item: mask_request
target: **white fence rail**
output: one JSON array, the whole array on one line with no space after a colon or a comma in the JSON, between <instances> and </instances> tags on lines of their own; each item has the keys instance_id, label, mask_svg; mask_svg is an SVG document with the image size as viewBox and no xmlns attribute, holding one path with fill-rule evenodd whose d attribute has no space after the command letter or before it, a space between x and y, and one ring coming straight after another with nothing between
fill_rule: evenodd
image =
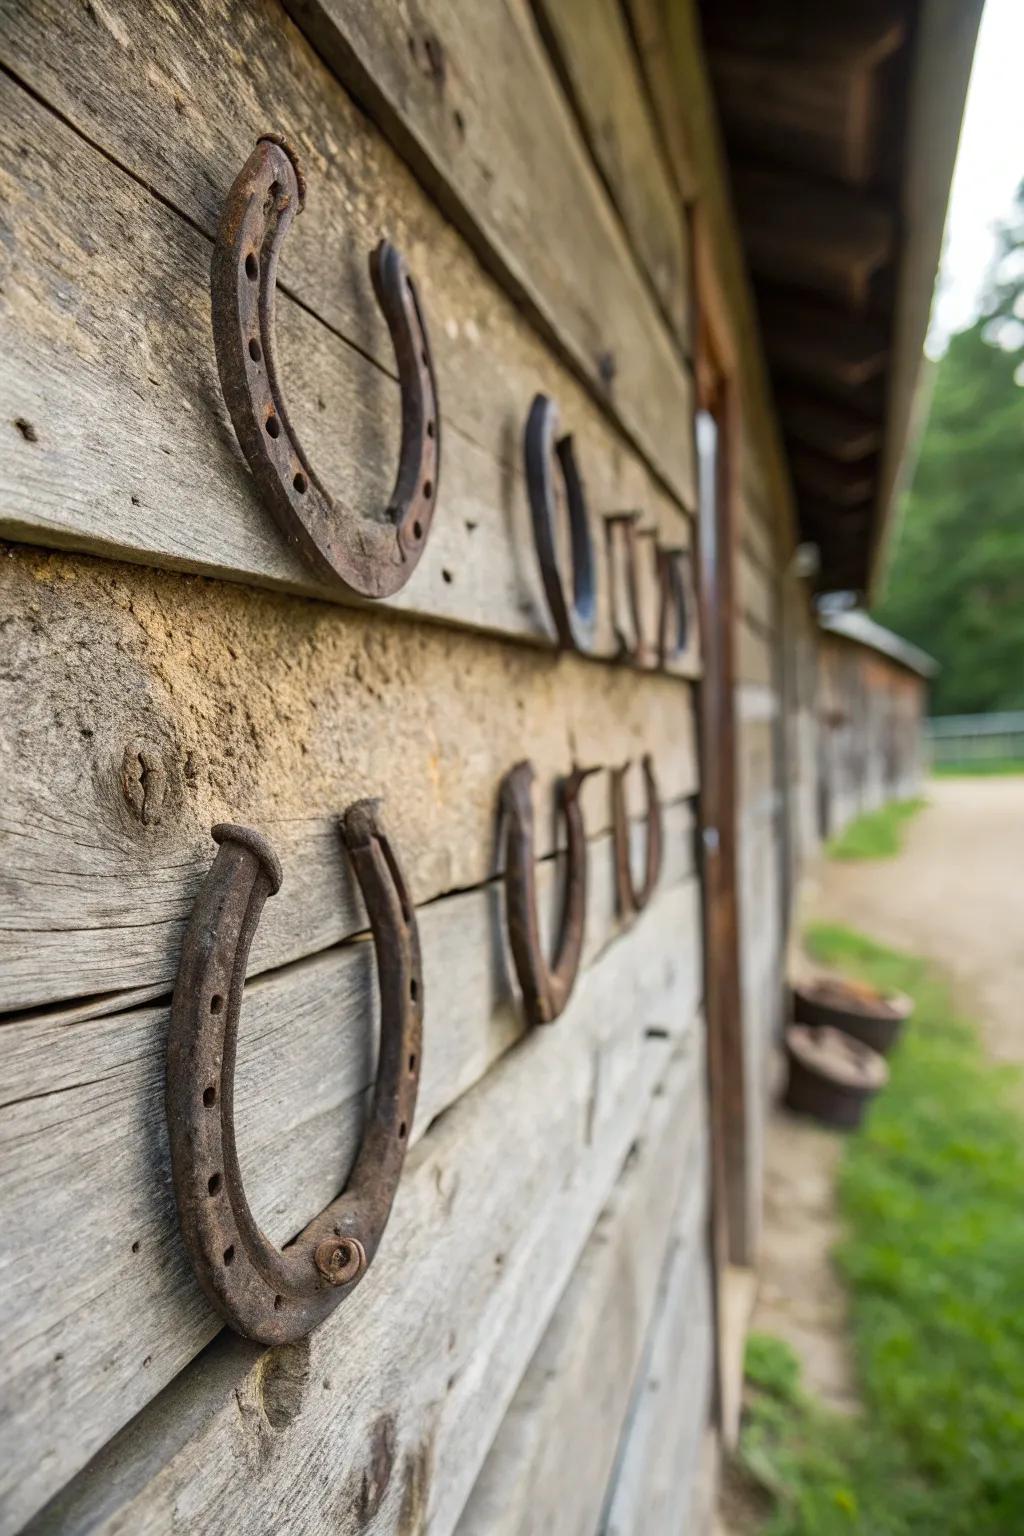
<instances>
[{"instance_id":1,"label":"white fence rail","mask_svg":"<svg viewBox=\"0 0 1024 1536\"><path fill-rule=\"evenodd\" d=\"M965 766L982 762L1008 759L1024 761L1024 711L1007 711L987 714L936 717L926 722L926 733L932 764L944 766Z\"/></svg>"}]
</instances>

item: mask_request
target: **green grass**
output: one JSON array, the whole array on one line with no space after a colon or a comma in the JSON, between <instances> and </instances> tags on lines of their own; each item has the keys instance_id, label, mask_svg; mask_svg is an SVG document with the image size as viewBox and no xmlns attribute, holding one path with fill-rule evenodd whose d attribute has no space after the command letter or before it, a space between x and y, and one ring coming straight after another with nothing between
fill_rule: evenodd
<instances>
[{"instance_id":1,"label":"green grass","mask_svg":"<svg viewBox=\"0 0 1024 1536\"><path fill-rule=\"evenodd\" d=\"M828 857L843 860L871 859L891 857L902 849L905 825L926 803L921 797L909 800L894 802L858 818L827 845Z\"/></svg>"},{"instance_id":2,"label":"green grass","mask_svg":"<svg viewBox=\"0 0 1024 1536\"><path fill-rule=\"evenodd\" d=\"M796 1361L780 1341L754 1336L747 1351L748 1402L741 1439L739 1464L771 1502L761 1536L1011 1536L1024 1530L1024 1125L1014 1102L1020 1074L985 1062L971 1027L955 1017L945 985L924 961L895 953L841 927L817 926L807 936L814 957L881 988L898 987L914 996L918 1008L892 1061L892 1078L861 1131L849 1139L841 1169L839 1197L846 1235L836 1257L849 1289L854 1352L865 1413L852 1419L828 1412L800 1391Z\"/></svg>"},{"instance_id":3,"label":"green grass","mask_svg":"<svg viewBox=\"0 0 1024 1536\"><path fill-rule=\"evenodd\" d=\"M983 776L1015 776L1024 775L1024 760L1007 758L981 760L959 764L933 764L932 775L939 777Z\"/></svg>"}]
</instances>

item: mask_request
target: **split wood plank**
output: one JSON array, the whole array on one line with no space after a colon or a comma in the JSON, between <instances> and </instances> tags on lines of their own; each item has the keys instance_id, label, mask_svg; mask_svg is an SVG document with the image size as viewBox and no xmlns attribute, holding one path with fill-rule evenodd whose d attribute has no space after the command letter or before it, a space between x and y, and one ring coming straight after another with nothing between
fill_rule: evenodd
<instances>
[{"instance_id":1,"label":"split wood plank","mask_svg":"<svg viewBox=\"0 0 1024 1536\"><path fill-rule=\"evenodd\" d=\"M6 130L0 152L0 181L11 229L2 251L5 357L0 406L8 448L0 458L0 532L19 540L70 547L337 598L337 593L317 582L259 501L223 403L209 322L209 238L74 133L6 77L0 95ZM588 490L598 581L597 655L617 655L602 514L636 507L667 545L689 546L690 522L526 325L450 232L445 264L428 262L421 285L431 314L445 417L441 493L432 533L416 575L388 607L550 646L555 639L536 562L522 459L522 434L531 399L541 389L559 396ZM338 502L360 516L387 502L398 457L400 395L396 379L283 291L278 308L281 363L299 436ZM670 670L688 676L698 669L697 624L689 648ZM324 219L313 197L301 221ZM460 381L454 399L445 392L450 378Z\"/></svg>"},{"instance_id":2,"label":"split wood plank","mask_svg":"<svg viewBox=\"0 0 1024 1536\"><path fill-rule=\"evenodd\" d=\"M566 83L567 92L581 120L587 143L626 229L629 238L673 332L688 345L690 338L691 285L688 258L688 236L683 202L667 167L646 98L645 86L619 0L542 0L537 12Z\"/></svg>"},{"instance_id":3,"label":"split wood plank","mask_svg":"<svg viewBox=\"0 0 1024 1536\"><path fill-rule=\"evenodd\" d=\"M692 1051L692 1077L685 1083L658 1139L644 1131L601 1216L505 1418L457 1528L456 1536L525 1536L550 1531L562 1536L592 1536L598 1525L627 1410L652 1321L666 1254L680 1245L688 1255L705 1249L706 1170L702 1051Z\"/></svg>"},{"instance_id":4,"label":"split wood plank","mask_svg":"<svg viewBox=\"0 0 1024 1536\"><path fill-rule=\"evenodd\" d=\"M488 880L503 866L497 824L500 778L524 755L536 764L537 856L556 847L553 785L574 763L611 766L651 752L665 803L697 791L691 685L384 616L371 626L357 611L210 581L22 549L11 551L0 567L6 665L0 677L5 801L0 810L0 1008L7 1010L174 980L184 923L214 852L208 829L222 819L255 825L269 837L284 864L285 886L268 908L253 945L253 970L261 971L329 946L366 925L337 829L338 816L359 797L379 796L417 903ZM610 827L610 778L598 773L583 786L585 824L591 837ZM642 777L636 768L628 777L631 812L643 813Z\"/></svg>"},{"instance_id":5,"label":"split wood plank","mask_svg":"<svg viewBox=\"0 0 1024 1536\"><path fill-rule=\"evenodd\" d=\"M0 1439L9 1450L0 1479L0 1510L39 1505L213 1338L222 1326L197 1287L179 1237L168 1163L163 1101L168 1005L163 1003L71 1028L58 1016L35 1018L3 1027L5 1102L0 1111L1 1178L6 1237L0 1296L8 1346L0 1376ZM255 979L247 985L239 1035L235 1114L244 1184L255 1216L274 1241L284 1242L336 1196L350 1167L377 1052L377 986L371 944L356 941ZM502 892L489 887L432 903L418 913L427 1011L422 1075L412 1141L482 1076L525 1029L504 941ZM679 807L668 817L667 861L649 935L667 934L666 905L681 928L681 954L694 956L699 939L699 911L686 809ZM594 965L621 930L617 920L610 837L591 844L584 966ZM536 872L544 917L554 917L557 872L550 861ZM46 1259L56 1230L77 1261L56 1273ZM658 969L652 941L639 936L635 958ZM91 1409L80 1423L76 1405L87 1399Z\"/></svg>"},{"instance_id":6,"label":"split wood plank","mask_svg":"<svg viewBox=\"0 0 1024 1536\"><path fill-rule=\"evenodd\" d=\"M529 1033L474 1087L431 1124L408 1158L384 1241L367 1281L308 1340L269 1353L224 1333L97 1457L30 1529L168 1532L186 1527L214 1534L249 1529L356 1530L373 1515L381 1528L451 1532L503 1416L633 1142L675 1100L674 1079L687 1072L686 1043L694 1027L699 969L695 882L662 893L627 939L612 945L583 975L558 1025ZM137 1297L121 1295L125 1310L119 1355L178 1351L177 1327L166 1318L151 1350L134 1331ZM138 1377L156 1365L133 1358L134 1380L122 1386L115 1419L124 1420L128 1391L139 1401ZM458 999L462 978L429 980L440 1008ZM154 1201L160 1161L151 1129L146 1194ZM94 1393L86 1423L72 1427L85 1438L103 1425ZM113 1125L126 1134L133 1116L115 1115ZM148 1088L159 1114L158 1081ZM651 1097L667 1070L664 1096Z\"/></svg>"},{"instance_id":7,"label":"split wood plank","mask_svg":"<svg viewBox=\"0 0 1024 1536\"><path fill-rule=\"evenodd\" d=\"M600 1536L676 1536L691 1529L688 1518L698 1490L699 1465L709 1413L713 1351L713 1323L709 1266L703 1251L677 1236L665 1266L657 1312L652 1328L646 1367L635 1390L633 1406L608 1504L599 1528Z\"/></svg>"},{"instance_id":8,"label":"split wood plank","mask_svg":"<svg viewBox=\"0 0 1024 1536\"><path fill-rule=\"evenodd\" d=\"M285 0L288 8L322 55L424 182L481 257L576 367L671 487L689 483L692 445L680 424L680 408L688 393L689 376L637 266L589 158L538 35L529 0L465 8L458 0L434 0L427 21L412 20L404 0L383 0L371 7L354 7L332 0Z\"/></svg>"}]
</instances>

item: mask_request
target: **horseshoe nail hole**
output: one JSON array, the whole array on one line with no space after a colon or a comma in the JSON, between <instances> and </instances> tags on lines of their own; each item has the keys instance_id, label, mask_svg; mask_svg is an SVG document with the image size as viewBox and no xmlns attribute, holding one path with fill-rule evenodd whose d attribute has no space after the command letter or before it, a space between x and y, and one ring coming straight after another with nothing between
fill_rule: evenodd
<instances>
[{"instance_id":1,"label":"horseshoe nail hole","mask_svg":"<svg viewBox=\"0 0 1024 1536\"><path fill-rule=\"evenodd\" d=\"M208 1180L208 1191L210 1195L215 1195L220 1189L222 1180L220 1172L215 1172Z\"/></svg>"},{"instance_id":2,"label":"horseshoe nail hole","mask_svg":"<svg viewBox=\"0 0 1024 1536\"><path fill-rule=\"evenodd\" d=\"M214 994L211 998L210 1005L210 1010L211 1014L218 1014L222 1011L224 1000L222 995L218 994Z\"/></svg>"},{"instance_id":3,"label":"horseshoe nail hole","mask_svg":"<svg viewBox=\"0 0 1024 1536\"><path fill-rule=\"evenodd\" d=\"M233 1245L229 1245L224 1251L223 1256L223 1261L225 1266L229 1266L233 1263L235 1255L235 1250Z\"/></svg>"},{"instance_id":4,"label":"horseshoe nail hole","mask_svg":"<svg viewBox=\"0 0 1024 1536\"><path fill-rule=\"evenodd\" d=\"M419 521L413 523L413 534L415 539L418 540L422 537L422 527Z\"/></svg>"},{"instance_id":5,"label":"horseshoe nail hole","mask_svg":"<svg viewBox=\"0 0 1024 1536\"><path fill-rule=\"evenodd\" d=\"M140 1250L141 1246L141 1242L139 1240L135 1240L131 1245L131 1250L133 1254L137 1254Z\"/></svg>"},{"instance_id":6,"label":"horseshoe nail hole","mask_svg":"<svg viewBox=\"0 0 1024 1536\"><path fill-rule=\"evenodd\" d=\"M451 584L453 580L452 572L446 568L442 568L442 575L443 579L446 584Z\"/></svg>"},{"instance_id":7,"label":"horseshoe nail hole","mask_svg":"<svg viewBox=\"0 0 1024 1536\"><path fill-rule=\"evenodd\" d=\"M426 429L428 437L434 438L436 434L436 425L433 420L429 420Z\"/></svg>"},{"instance_id":8,"label":"horseshoe nail hole","mask_svg":"<svg viewBox=\"0 0 1024 1536\"><path fill-rule=\"evenodd\" d=\"M212 1107L216 1101L216 1087L211 1085L206 1088L203 1093L203 1104L207 1107Z\"/></svg>"},{"instance_id":9,"label":"horseshoe nail hole","mask_svg":"<svg viewBox=\"0 0 1024 1536\"><path fill-rule=\"evenodd\" d=\"M407 1134L407 1125L405 1121L402 1121L399 1127L399 1139L404 1140Z\"/></svg>"},{"instance_id":10,"label":"horseshoe nail hole","mask_svg":"<svg viewBox=\"0 0 1024 1536\"><path fill-rule=\"evenodd\" d=\"M275 1295L274 1302L274 1310L278 1311L282 1309L284 1299L282 1295Z\"/></svg>"},{"instance_id":11,"label":"horseshoe nail hole","mask_svg":"<svg viewBox=\"0 0 1024 1536\"><path fill-rule=\"evenodd\" d=\"M259 273L259 266L257 258L254 254L250 253L246 256L245 263L245 269L247 277L254 282L257 278Z\"/></svg>"},{"instance_id":12,"label":"horseshoe nail hole","mask_svg":"<svg viewBox=\"0 0 1024 1536\"><path fill-rule=\"evenodd\" d=\"M414 975L410 980L409 988L410 992L410 997L415 1001L418 995L418 983L416 978Z\"/></svg>"},{"instance_id":13,"label":"horseshoe nail hole","mask_svg":"<svg viewBox=\"0 0 1024 1536\"><path fill-rule=\"evenodd\" d=\"M293 483L294 488L298 494L305 494L308 483L304 474L299 472L294 476Z\"/></svg>"},{"instance_id":14,"label":"horseshoe nail hole","mask_svg":"<svg viewBox=\"0 0 1024 1536\"><path fill-rule=\"evenodd\" d=\"M254 362L260 362L262 358L262 349L259 341L254 338L248 342L248 348L250 356Z\"/></svg>"},{"instance_id":15,"label":"horseshoe nail hole","mask_svg":"<svg viewBox=\"0 0 1024 1536\"><path fill-rule=\"evenodd\" d=\"M459 109L455 109L453 113L453 122L461 138L465 136L465 120L463 114Z\"/></svg>"},{"instance_id":16,"label":"horseshoe nail hole","mask_svg":"<svg viewBox=\"0 0 1024 1536\"><path fill-rule=\"evenodd\" d=\"M408 1056L408 1069L410 1073L415 1072L417 1058L414 1052Z\"/></svg>"},{"instance_id":17,"label":"horseshoe nail hole","mask_svg":"<svg viewBox=\"0 0 1024 1536\"><path fill-rule=\"evenodd\" d=\"M432 495L433 489L433 482L429 479L423 483L423 495L428 498Z\"/></svg>"},{"instance_id":18,"label":"horseshoe nail hole","mask_svg":"<svg viewBox=\"0 0 1024 1536\"><path fill-rule=\"evenodd\" d=\"M281 428L279 419L273 414L267 418L266 424L266 431L269 437L276 440L280 435Z\"/></svg>"}]
</instances>

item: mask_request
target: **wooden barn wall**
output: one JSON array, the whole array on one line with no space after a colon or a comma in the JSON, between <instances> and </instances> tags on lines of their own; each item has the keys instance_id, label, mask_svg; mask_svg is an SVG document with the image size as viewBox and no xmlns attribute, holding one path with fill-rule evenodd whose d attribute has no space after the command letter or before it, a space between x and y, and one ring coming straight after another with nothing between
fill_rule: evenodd
<instances>
[{"instance_id":1,"label":"wooden barn wall","mask_svg":"<svg viewBox=\"0 0 1024 1536\"><path fill-rule=\"evenodd\" d=\"M821 836L835 836L856 817L894 800L911 799L921 792L924 771L922 726L928 691L925 680L893 659L844 637L823 632L820 645L818 719L819 763L819 824Z\"/></svg>"},{"instance_id":2,"label":"wooden barn wall","mask_svg":"<svg viewBox=\"0 0 1024 1536\"><path fill-rule=\"evenodd\" d=\"M782 607L782 542L775 528L755 444L748 438L740 444L741 470L736 698L738 859L741 987L746 1085L747 1185L747 1244L750 1255L756 1254L760 1217L764 1127L772 1066L772 1045L780 1020L782 963L785 945L788 870L787 819L791 809L786 800L787 756L790 749Z\"/></svg>"},{"instance_id":3,"label":"wooden barn wall","mask_svg":"<svg viewBox=\"0 0 1024 1536\"><path fill-rule=\"evenodd\" d=\"M692 544L694 505L690 250L680 188L620 4L436 2L423 22L403 5L224 0L149 8L134 0L2 0L3 453L0 457L4 875L0 885L0 1041L4 1054L0 1531L402 1532L675 1532L693 1501L713 1389L700 890L694 855L699 634L668 674L618 666L601 516L633 508L668 542ZM254 1212L273 1240L284 1243L337 1192L357 1146L375 1050L375 985L363 911L339 842L337 816L361 795L380 796L418 908L426 1002L423 1078L405 1171L379 1256L358 1291L305 1341L268 1352L225 1331L196 1284L180 1240L170 1180L163 1105L166 1022L184 926L223 818L259 827L281 855L286 879L255 935L243 1012L235 1099L241 1162ZM397 599L372 610L338 605L279 536L256 496L221 396L209 323L209 261L222 202L259 133L292 139L309 177L308 200L282 254L277 326L291 414L312 459L340 502L363 510L389 495L400 426L394 359L368 276L367 254L385 234L407 255L428 318L443 415L443 458L436 521L419 570ZM617 915L606 771L583 791L591 886L582 974L556 1026L526 1033L503 944L497 785L520 756L536 764L538 884L550 930L560 869L551 790L574 761L606 768L652 753L665 814L666 862L655 900L630 928ZM781 902L780 550L754 493L744 514L740 688L745 999L758 1081L778 990ZM586 479L601 591L595 659L557 654L532 555L520 441L536 392L555 397ZM640 786L630 777L635 857L643 858Z\"/></svg>"}]
</instances>

